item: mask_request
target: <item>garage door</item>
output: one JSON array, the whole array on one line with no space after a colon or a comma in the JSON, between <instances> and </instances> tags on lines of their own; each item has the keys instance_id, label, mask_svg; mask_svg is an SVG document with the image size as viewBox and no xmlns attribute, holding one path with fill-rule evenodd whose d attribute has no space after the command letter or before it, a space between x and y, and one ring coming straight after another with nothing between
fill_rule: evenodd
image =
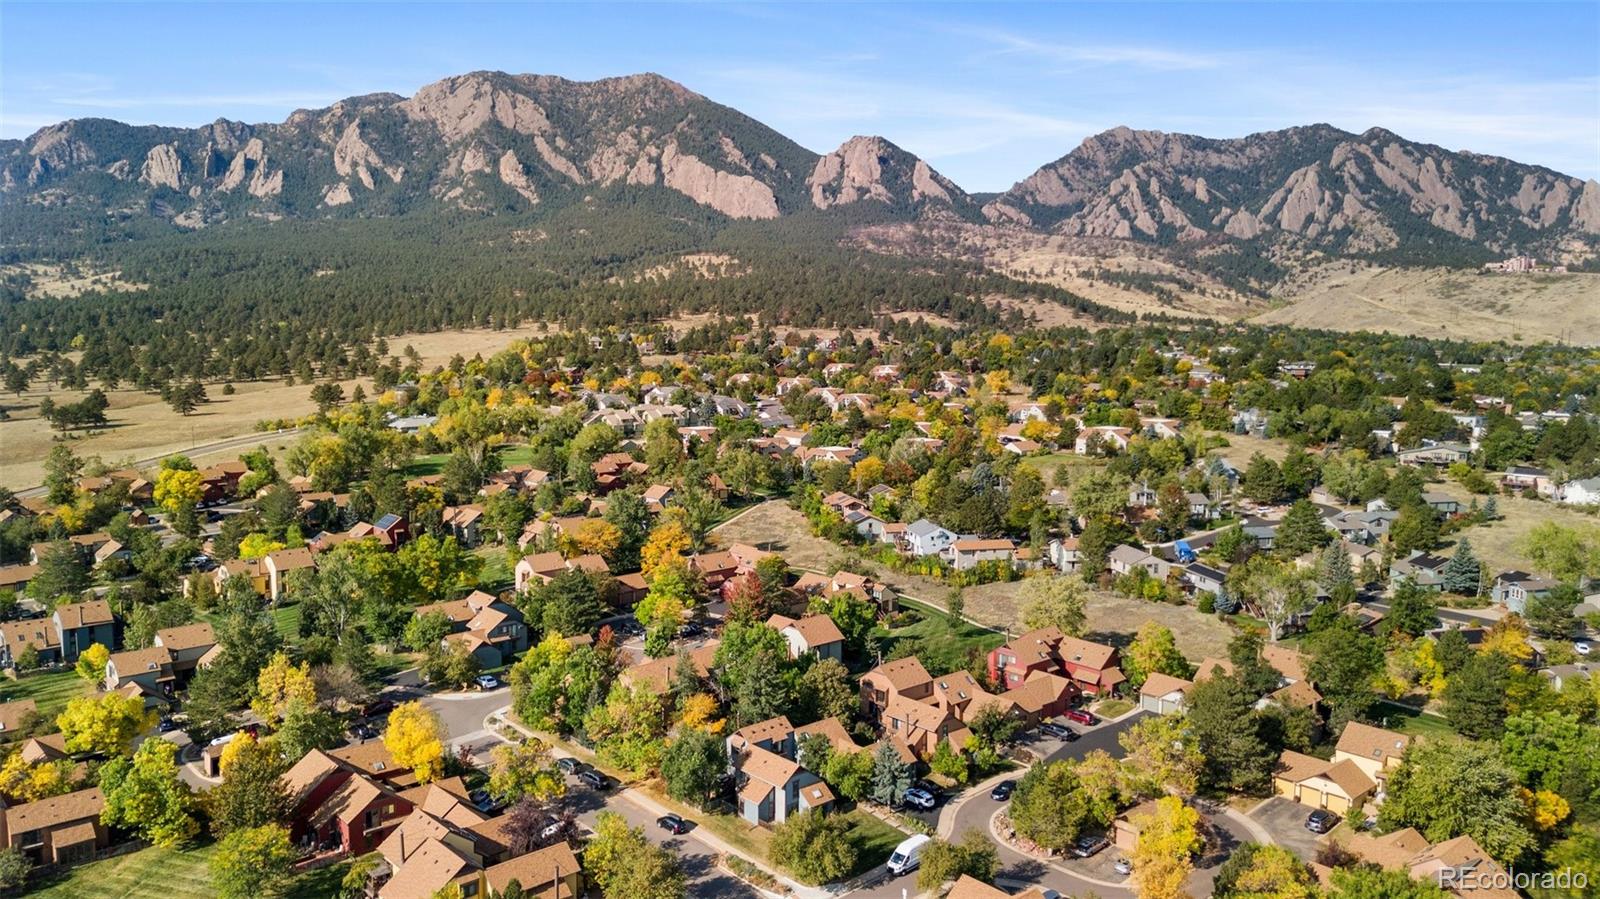
<instances>
[{"instance_id":1,"label":"garage door","mask_svg":"<svg viewBox=\"0 0 1600 899\"><path fill-rule=\"evenodd\" d=\"M1336 814L1343 816L1349 811L1349 801L1343 797L1332 793L1327 793L1325 796L1325 807Z\"/></svg>"}]
</instances>

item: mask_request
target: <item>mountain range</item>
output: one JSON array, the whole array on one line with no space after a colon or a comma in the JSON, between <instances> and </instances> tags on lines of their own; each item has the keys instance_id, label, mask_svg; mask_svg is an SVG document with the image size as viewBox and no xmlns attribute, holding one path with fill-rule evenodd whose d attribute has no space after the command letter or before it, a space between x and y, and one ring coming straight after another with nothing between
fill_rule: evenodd
<instances>
[{"instance_id":1,"label":"mountain range","mask_svg":"<svg viewBox=\"0 0 1600 899\"><path fill-rule=\"evenodd\" d=\"M440 80L407 97L384 93L348 98L323 109L296 111L283 123L251 124L222 120L201 128L138 126L84 118L46 127L23 140L0 140L0 242L41 251L89 232L123 237L196 230L230 221L389 218L441 210L477 215L549 213L576 204L667 191L732 222L865 208L891 220L944 222L1181 248L1236 244L1310 249L1325 256L1404 254L1472 262L1520 252L1580 264L1600 250L1600 185L1533 165L1410 141L1377 127L1356 135L1322 123L1224 140L1119 127L1097 135L986 202L967 193L923 160L882 137L856 137L820 156L764 124L655 74L578 82L550 76L477 72Z\"/></svg>"}]
</instances>

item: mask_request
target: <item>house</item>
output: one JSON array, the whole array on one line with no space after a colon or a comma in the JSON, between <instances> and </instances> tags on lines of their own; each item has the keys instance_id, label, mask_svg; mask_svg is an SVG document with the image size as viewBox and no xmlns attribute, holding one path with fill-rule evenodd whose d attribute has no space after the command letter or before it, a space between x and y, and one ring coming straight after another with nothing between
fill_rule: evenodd
<instances>
[{"instance_id":1,"label":"house","mask_svg":"<svg viewBox=\"0 0 1600 899\"><path fill-rule=\"evenodd\" d=\"M1390 579L1396 581L1402 578L1408 579L1416 586L1435 591L1442 590L1443 580L1442 572L1450 559L1417 550L1413 550L1405 559L1395 559L1390 568Z\"/></svg>"},{"instance_id":2,"label":"house","mask_svg":"<svg viewBox=\"0 0 1600 899\"><path fill-rule=\"evenodd\" d=\"M1124 544L1120 544L1107 555L1108 567L1113 574L1121 575L1130 573L1136 569L1142 569L1155 578L1165 580L1172 569L1171 563L1140 549Z\"/></svg>"},{"instance_id":3,"label":"house","mask_svg":"<svg viewBox=\"0 0 1600 899\"><path fill-rule=\"evenodd\" d=\"M1432 846L1415 828L1405 828L1383 835L1355 833L1346 841L1346 849L1361 862L1392 871L1402 871L1415 880L1438 886L1448 894L1463 899L1518 899L1521 894L1508 886L1511 876L1481 848L1472 837L1464 835Z\"/></svg>"},{"instance_id":4,"label":"house","mask_svg":"<svg viewBox=\"0 0 1600 899\"><path fill-rule=\"evenodd\" d=\"M13 564L0 567L0 591L10 591L20 594L31 580L39 574L39 566L35 564Z\"/></svg>"},{"instance_id":5,"label":"house","mask_svg":"<svg viewBox=\"0 0 1600 899\"><path fill-rule=\"evenodd\" d=\"M1159 672L1154 672L1148 675L1139 692L1139 708L1158 714L1166 714L1182 711L1186 694L1195 684L1191 681Z\"/></svg>"},{"instance_id":6,"label":"house","mask_svg":"<svg viewBox=\"0 0 1600 899\"><path fill-rule=\"evenodd\" d=\"M1061 538L1053 538L1047 546L1046 554L1049 562L1062 572L1076 572L1083 561L1079 545L1077 536L1068 536Z\"/></svg>"},{"instance_id":7,"label":"house","mask_svg":"<svg viewBox=\"0 0 1600 899\"><path fill-rule=\"evenodd\" d=\"M904 534L907 552L918 557L941 554L956 541L957 535L926 518L922 518L907 525Z\"/></svg>"},{"instance_id":8,"label":"house","mask_svg":"<svg viewBox=\"0 0 1600 899\"><path fill-rule=\"evenodd\" d=\"M1095 426L1079 430L1074 445L1074 452L1079 455L1087 455L1093 452L1126 451L1132 437L1132 432L1129 428L1106 426Z\"/></svg>"},{"instance_id":9,"label":"house","mask_svg":"<svg viewBox=\"0 0 1600 899\"><path fill-rule=\"evenodd\" d=\"M825 809L836 800L830 788L813 772L806 770L795 760L797 744L795 729L784 715L742 728L727 738L726 745L735 775L735 786L740 816L754 824L781 823L791 814L811 809Z\"/></svg>"},{"instance_id":10,"label":"house","mask_svg":"<svg viewBox=\"0 0 1600 899\"><path fill-rule=\"evenodd\" d=\"M528 633L522 612L515 607L486 592L475 590L465 598L418 607L413 614L418 617L434 613L443 614L450 622L451 628L445 643L460 643L485 667L497 667L528 648Z\"/></svg>"},{"instance_id":11,"label":"house","mask_svg":"<svg viewBox=\"0 0 1600 899\"><path fill-rule=\"evenodd\" d=\"M1502 477L1501 484L1506 489L1525 492L1531 490L1542 496L1554 496L1557 491L1556 484L1547 471L1536 467L1512 465L1508 467Z\"/></svg>"},{"instance_id":12,"label":"house","mask_svg":"<svg viewBox=\"0 0 1600 899\"><path fill-rule=\"evenodd\" d=\"M1036 669L1028 672L1021 685L1006 692L1004 697L1013 702L1024 720L1031 725L1046 719L1057 717L1073 706L1081 693L1077 686L1070 678L1052 671Z\"/></svg>"},{"instance_id":13,"label":"house","mask_svg":"<svg viewBox=\"0 0 1600 899\"><path fill-rule=\"evenodd\" d=\"M159 696L168 695L176 680L171 653L167 648L157 645L150 648L113 653L109 658L104 683L108 691L117 690L129 684L135 684L148 695Z\"/></svg>"},{"instance_id":14,"label":"house","mask_svg":"<svg viewBox=\"0 0 1600 899\"><path fill-rule=\"evenodd\" d=\"M1048 627L1026 633L991 651L988 660L990 677L1009 691L1021 687L1035 670L1060 674L1072 680L1080 692L1102 695L1113 691L1125 678L1118 666L1119 656L1115 647L1094 643L1065 635L1058 628Z\"/></svg>"},{"instance_id":15,"label":"house","mask_svg":"<svg viewBox=\"0 0 1600 899\"><path fill-rule=\"evenodd\" d=\"M1336 744L1332 760L1336 762L1350 761L1363 771L1378 786L1378 795L1381 796L1389 773L1399 767L1411 741L1410 736L1353 721L1346 725Z\"/></svg>"},{"instance_id":16,"label":"house","mask_svg":"<svg viewBox=\"0 0 1600 899\"><path fill-rule=\"evenodd\" d=\"M1185 584L1190 588L1191 592L1203 592L1216 596L1224 592L1227 575L1224 571L1196 562L1184 567L1182 577Z\"/></svg>"},{"instance_id":17,"label":"house","mask_svg":"<svg viewBox=\"0 0 1600 899\"><path fill-rule=\"evenodd\" d=\"M169 652L172 671L177 678L185 679L197 668L207 664L207 657L217 644L213 626L205 621L192 624L167 628L157 631L153 640L154 646L165 649Z\"/></svg>"},{"instance_id":18,"label":"house","mask_svg":"<svg viewBox=\"0 0 1600 899\"><path fill-rule=\"evenodd\" d=\"M779 631L788 642L790 659L796 659L808 652L815 653L819 659L843 660L844 636L828 614L805 615L797 620L780 615L773 615L766 621L766 625Z\"/></svg>"},{"instance_id":19,"label":"house","mask_svg":"<svg viewBox=\"0 0 1600 899\"><path fill-rule=\"evenodd\" d=\"M880 716L880 725L886 737L900 740L922 761L929 759L942 741L948 741L953 751L961 752L965 750L967 740L971 734L950 709L915 700L903 695L891 695Z\"/></svg>"},{"instance_id":20,"label":"house","mask_svg":"<svg viewBox=\"0 0 1600 899\"><path fill-rule=\"evenodd\" d=\"M1526 616L1529 598L1544 598L1558 585L1552 580L1517 570L1513 570L1500 573L1496 576L1491 589L1491 596L1494 602L1520 615Z\"/></svg>"},{"instance_id":21,"label":"house","mask_svg":"<svg viewBox=\"0 0 1600 899\"><path fill-rule=\"evenodd\" d=\"M993 539L971 538L961 538L949 545L947 556L955 570L960 571L970 570L983 562L995 561L1009 563L1013 561L1016 553L1016 544L1008 538Z\"/></svg>"},{"instance_id":22,"label":"house","mask_svg":"<svg viewBox=\"0 0 1600 899\"><path fill-rule=\"evenodd\" d=\"M643 493L642 497L648 509L653 513L660 514L673 499L676 495L676 490L672 485L660 484L651 484Z\"/></svg>"},{"instance_id":23,"label":"house","mask_svg":"<svg viewBox=\"0 0 1600 899\"><path fill-rule=\"evenodd\" d=\"M393 828L413 811L413 803L398 794L389 786L370 777L359 763L319 750L311 750L280 778L290 798L290 835L295 844L317 855L362 855L377 849ZM384 768L408 773L394 765L391 758ZM381 742L349 748L362 750L375 744L382 751ZM352 753L341 753L358 761L364 755ZM375 760L371 765L386 764Z\"/></svg>"},{"instance_id":24,"label":"house","mask_svg":"<svg viewBox=\"0 0 1600 899\"><path fill-rule=\"evenodd\" d=\"M267 579L267 595L271 601L277 602L289 591L289 574L298 571L310 571L316 567L316 558L307 546L274 551L261 559L262 567Z\"/></svg>"},{"instance_id":25,"label":"house","mask_svg":"<svg viewBox=\"0 0 1600 899\"><path fill-rule=\"evenodd\" d=\"M0 741L8 741L16 738L18 734L28 729L33 722L40 720L36 702L33 698L0 703Z\"/></svg>"},{"instance_id":26,"label":"house","mask_svg":"<svg viewBox=\"0 0 1600 899\"><path fill-rule=\"evenodd\" d=\"M480 541L480 529L485 510L481 504L468 504L460 506L447 506L442 509L441 527L462 545L469 548L477 546Z\"/></svg>"},{"instance_id":27,"label":"house","mask_svg":"<svg viewBox=\"0 0 1600 899\"><path fill-rule=\"evenodd\" d=\"M1398 450L1395 454L1397 461L1402 464L1417 466L1427 465L1437 467L1444 467L1457 462L1466 462L1470 455L1470 447L1457 443L1441 442L1443 443L1428 443L1414 448Z\"/></svg>"},{"instance_id":28,"label":"house","mask_svg":"<svg viewBox=\"0 0 1600 899\"><path fill-rule=\"evenodd\" d=\"M1463 507L1459 501L1447 494L1434 491L1424 491L1421 496L1422 502L1427 506L1445 516L1452 516L1460 513Z\"/></svg>"},{"instance_id":29,"label":"house","mask_svg":"<svg viewBox=\"0 0 1600 899\"><path fill-rule=\"evenodd\" d=\"M1600 505L1600 477L1569 481L1560 487L1557 497L1558 501L1565 504L1585 506L1594 505Z\"/></svg>"},{"instance_id":30,"label":"house","mask_svg":"<svg viewBox=\"0 0 1600 899\"><path fill-rule=\"evenodd\" d=\"M1044 899L1045 893L1039 888L1033 887L1014 895L976 879L963 873L955 882L951 889L946 895L946 899Z\"/></svg>"},{"instance_id":31,"label":"house","mask_svg":"<svg viewBox=\"0 0 1600 899\"><path fill-rule=\"evenodd\" d=\"M670 691L677 674L678 660L676 654L659 658L650 659L624 669L619 674L619 681L626 686L643 684L657 694L664 694ZM689 657L696 672L702 678L708 677L720 641L710 639L705 644L689 651Z\"/></svg>"},{"instance_id":32,"label":"house","mask_svg":"<svg viewBox=\"0 0 1600 899\"><path fill-rule=\"evenodd\" d=\"M0 622L0 662L6 667L12 667L16 665L26 647L30 645L37 651L40 664L54 664L60 661L61 654L58 632L52 620L42 617Z\"/></svg>"},{"instance_id":33,"label":"house","mask_svg":"<svg viewBox=\"0 0 1600 899\"><path fill-rule=\"evenodd\" d=\"M15 806L4 810L4 845L19 851L37 865L66 865L90 860L109 845L109 834L99 819L105 806L104 797L98 786Z\"/></svg>"},{"instance_id":34,"label":"house","mask_svg":"<svg viewBox=\"0 0 1600 899\"><path fill-rule=\"evenodd\" d=\"M1358 809L1375 794L1377 784L1362 768L1350 759L1327 761L1285 749L1273 770L1273 784L1277 794L1314 808L1323 809L1345 816Z\"/></svg>"},{"instance_id":35,"label":"house","mask_svg":"<svg viewBox=\"0 0 1600 899\"><path fill-rule=\"evenodd\" d=\"M58 605L51 616L51 623L55 627L61 660L68 663L74 663L84 650L97 643L109 649L115 645L115 619L107 602L101 599Z\"/></svg>"},{"instance_id":36,"label":"house","mask_svg":"<svg viewBox=\"0 0 1600 899\"><path fill-rule=\"evenodd\" d=\"M883 520L869 511L859 510L853 510L845 513L843 517L846 523L852 526L856 533L866 539L877 542L882 541L886 534L888 526Z\"/></svg>"},{"instance_id":37,"label":"house","mask_svg":"<svg viewBox=\"0 0 1600 899\"><path fill-rule=\"evenodd\" d=\"M519 593L535 583L544 584L548 583L568 568L565 558L558 552L545 552L528 555L519 560L514 569L514 580L516 589Z\"/></svg>"},{"instance_id":38,"label":"house","mask_svg":"<svg viewBox=\"0 0 1600 899\"><path fill-rule=\"evenodd\" d=\"M916 657L910 657L884 662L869 671L860 678L861 699L864 717L870 720L879 720L893 697L903 697L923 702L932 695L933 679Z\"/></svg>"}]
</instances>

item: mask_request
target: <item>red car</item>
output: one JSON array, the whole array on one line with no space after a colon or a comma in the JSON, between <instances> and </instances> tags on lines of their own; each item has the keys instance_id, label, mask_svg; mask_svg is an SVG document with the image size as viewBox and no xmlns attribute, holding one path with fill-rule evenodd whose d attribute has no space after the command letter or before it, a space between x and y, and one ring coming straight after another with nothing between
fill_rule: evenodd
<instances>
[{"instance_id":1,"label":"red car","mask_svg":"<svg viewBox=\"0 0 1600 899\"><path fill-rule=\"evenodd\" d=\"M1091 713L1085 711L1073 709L1063 712L1064 717L1073 722L1087 726L1091 726L1099 723L1099 719Z\"/></svg>"}]
</instances>

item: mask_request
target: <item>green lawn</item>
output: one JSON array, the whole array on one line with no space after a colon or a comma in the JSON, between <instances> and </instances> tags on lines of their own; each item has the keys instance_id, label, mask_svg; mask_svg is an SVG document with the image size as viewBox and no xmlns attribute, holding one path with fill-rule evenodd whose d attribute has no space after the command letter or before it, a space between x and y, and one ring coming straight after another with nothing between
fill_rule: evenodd
<instances>
[{"instance_id":1,"label":"green lawn","mask_svg":"<svg viewBox=\"0 0 1600 899\"><path fill-rule=\"evenodd\" d=\"M436 475L440 473L449 457L448 452L415 456L411 463L402 470L402 474L408 478ZM524 464L529 464L532 456L532 447L525 444L518 444L502 448L500 459L502 467Z\"/></svg>"},{"instance_id":2,"label":"green lawn","mask_svg":"<svg viewBox=\"0 0 1600 899\"><path fill-rule=\"evenodd\" d=\"M158 899L212 895L208 865L215 848L214 844L183 850L175 850L152 847L124 855L72 868L45 881L28 894L43 899ZM283 894L288 899L325 899L337 895L339 883L348 867L347 862L299 875Z\"/></svg>"},{"instance_id":3,"label":"green lawn","mask_svg":"<svg viewBox=\"0 0 1600 899\"><path fill-rule=\"evenodd\" d=\"M300 635L299 631L301 620L301 606L297 603L275 607L271 612L276 632L287 642L298 642Z\"/></svg>"},{"instance_id":4,"label":"green lawn","mask_svg":"<svg viewBox=\"0 0 1600 899\"><path fill-rule=\"evenodd\" d=\"M17 680L0 679L0 701L35 700L40 714L45 718L53 720L64 708L69 701L88 692L87 683L70 668L65 670L27 675Z\"/></svg>"},{"instance_id":5,"label":"green lawn","mask_svg":"<svg viewBox=\"0 0 1600 899\"><path fill-rule=\"evenodd\" d=\"M910 625L886 631L880 629L874 632L885 642L885 657L889 656L899 644L909 641L918 656L930 672L943 673L968 668L969 658L975 649L984 653L1006 642L1003 634L964 621L952 622L943 612L901 596L899 603L902 608L916 610L923 618Z\"/></svg>"},{"instance_id":6,"label":"green lawn","mask_svg":"<svg viewBox=\"0 0 1600 899\"><path fill-rule=\"evenodd\" d=\"M484 561L478 579L478 588L495 593L512 588L515 582L514 572L504 547L496 545L486 545L479 548L474 552Z\"/></svg>"},{"instance_id":7,"label":"green lawn","mask_svg":"<svg viewBox=\"0 0 1600 899\"><path fill-rule=\"evenodd\" d=\"M858 848L858 858L856 866L850 876L855 876L884 863L896 847L908 837L907 833L858 808L845 813L844 817L850 824L849 838Z\"/></svg>"},{"instance_id":8,"label":"green lawn","mask_svg":"<svg viewBox=\"0 0 1600 899\"><path fill-rule=\"evenodd\" d=\"M1381 700L1374 712L1374 717L1380 725L1409 735L1431 737L1452 736L1456 733L1445 717L1436 714L1421 712L1408 707Z\"/></svg>"}]
</instances>

